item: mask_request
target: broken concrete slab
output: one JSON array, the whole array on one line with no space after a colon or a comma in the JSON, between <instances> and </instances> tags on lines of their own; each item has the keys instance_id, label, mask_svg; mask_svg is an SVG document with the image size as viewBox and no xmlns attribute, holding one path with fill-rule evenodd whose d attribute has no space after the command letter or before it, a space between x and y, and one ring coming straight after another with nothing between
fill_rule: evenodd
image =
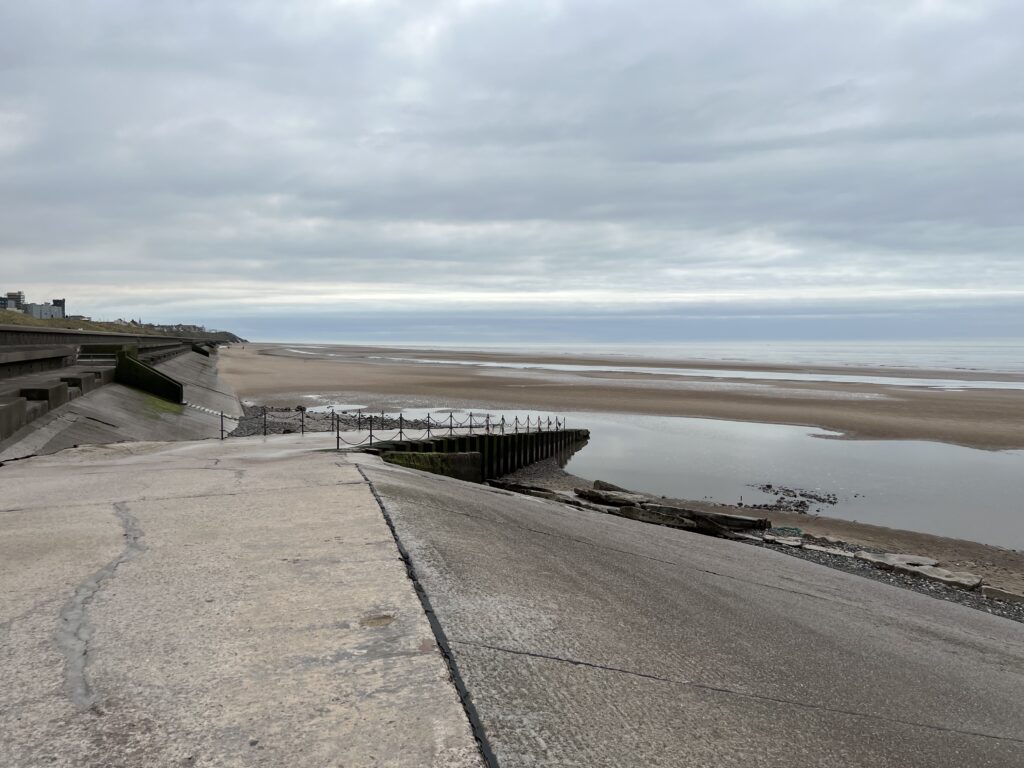
<instances>
[{"instance_id":1,"label":"broken concrete slab","mask_svg":"<svg viewBox=\"0 0 1024 768\"><path fill-rule=\"evenodd\" d=\"M1024 595L988 585L982 585L981 592L986 598L1001 600L1009 602L1024 602Z\"/></svg>"},{"instance_id":2,"label":"broken concrete slab","mask_svg":"<svg viewBox=\"0 0 1024 768\"><path fill-rule=\"evenodd\" d=\"M972 573L959 571L950 571L940 567L926 565L922 566L906 565L900 565L893 568L894 571L924 578L951 586L972 590L981 586L982 578Z\"/></svg>"},{"instance_id":3,"label":"broken concrete slab","mask_svg":"<svg viewBox=\"0 0 1024 768\"><path fill-rule=\"evenodd\" d=\"M840 556L853 559L854 553L850 551L834 547L829 547L811 543L804 541L803 548L805 549L835 556Z\"/></svg>"},{"instance_id":4,"label":"broken concrete slab","mask_svg":"<svg viewBox=\"0 0 1024 768\"><path fill-rule=\"evenodd\" d=\"M859 550L854 556L884 570L891 570L901 566L937 566L939 562L929 557L892 553L873 553Z\"/></svg>"},{"instance_id":5,"label":"broken concrete slab","mask_svg":"<svg viewBox=\"0 0 1024 768\"><path fill-rule=\"evenodd\" d=\"M611 514L642 522L680 529L696 531L698 527L696 523L688 519L664 514L637 506L626 506L612 509Z\"/></svg>"},{"instance_id":6,"label":"broken concrete slab","mask_svg":"<svg viewBox=\"0 0 1024 768\"><path fill-rule=\"evenodd\" d=\"M633 493L626 489L616 485L600 480L595 480L593 483L593 489L600 491L609 491L614 492Z\"/></svg>"},{"instance_id":7,"label":"broken concrete slab","mask_svg":"<svg viewBox=\"0 0 1024 768\"><path fill-rule=\"evenodd\" d=\"M590 488L576 488L573 493L587 500L611 507L621 507L638 506L650 501L650 497L642 494L614 491L603 491Z\"/></svg>"},{"instance_id":8,"label":"broken concrete slab","mask_svg":"<svg viewBox=\"0 0 1024 768\"><path fill-rule=\"evenodd\" d=\"M764 530L770 528L770 520L763 518L700 510L695 510L683 507L653 503L645 503L641 506L647 509L665 514L687 517L693 519L700 519L712 521L718 525L731 529L746 530Z\"/></svg>"},{"instance_id":9,"label":"broken concrete slab","mask_svg":"<svg viewBox=\"0 0 1024 768\"><path fill-rule=\"evenodd\" d=\"M804 546L804 543L802 539L798 537L786 536L778 536L771 534L763 534L763 540L767 542L774 543L786 546L797 548Z\"/></svg>"},{"instance_id":10,"label":"broken concrete slab","mask_svg":"<svg viewBox=\"0 0 1024 768\"><path fill-rule=\"evenodd\" d=\"M969 572L953 571L938 567L938 561L922 556L888 553L879 554L861 551L854 554L855 557L871 564L878 568L920 577L948 585L968 589L976 589L982 585L982 578Z\"/></svg>"}]
</instances>

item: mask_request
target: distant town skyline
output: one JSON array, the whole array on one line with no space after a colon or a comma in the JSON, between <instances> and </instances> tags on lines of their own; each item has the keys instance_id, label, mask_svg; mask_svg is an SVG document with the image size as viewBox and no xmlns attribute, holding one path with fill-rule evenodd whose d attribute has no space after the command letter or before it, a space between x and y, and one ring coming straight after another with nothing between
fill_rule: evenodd
<instances>
[{"instance_id":1,"label":"distant town skyline","mask_svg":"<svg viewBox=\"0 0 1024 768\"><path fill-rule=\"evenodd\" d=\"M1023 4L1009 0L856 2L829 0L598 3L580 0L309 0L293 3L144 4L118 0L87 6L63 0L0 6L6 53L0 75L0 281L35 297L67 296L77 314L224 328L251 338L612 342L711 339L1019 338L1024 336L1024 91Z\"/></svg>"}]
</instances>

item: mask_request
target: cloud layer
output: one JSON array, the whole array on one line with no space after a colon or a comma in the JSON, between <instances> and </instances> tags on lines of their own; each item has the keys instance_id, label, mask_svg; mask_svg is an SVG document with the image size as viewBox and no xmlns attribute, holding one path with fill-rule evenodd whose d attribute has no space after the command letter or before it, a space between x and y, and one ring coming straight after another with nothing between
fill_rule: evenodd
<instances>
[{"instance_id":1,"label":"cloud layer","mask_svg":"<svg viewBox=\"0 0 1024 768\"><path fill-rule=\"evenodd\" d=\"M1024 319L1024 77L1024 5L1013 0L721 0L702 2L579 0L333 0L158 3L39 0L0 6L0 260L4 284L39 298L67 295L74 309L96 315L188 320L351 311L487 309L597 313L723 307L736 310L837 306L845 313L1001 306L1008 320Z\"/></svg>"}]
</instances>

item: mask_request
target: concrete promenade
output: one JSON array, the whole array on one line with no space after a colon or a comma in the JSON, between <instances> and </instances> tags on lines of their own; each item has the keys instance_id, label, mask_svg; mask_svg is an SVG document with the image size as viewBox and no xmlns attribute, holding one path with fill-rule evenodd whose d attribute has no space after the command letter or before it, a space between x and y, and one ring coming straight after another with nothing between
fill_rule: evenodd
<instances>
[{"instance_id":1,"label":"concrete promenade","mask_svg":"<svg viewBox=\"0 0 1024 768\"><path fill-rule=\"evenodd\" d=\"M0 475L0 768L48 766L482 766L483 759L437 640L449 647L492 764L508 768L535 766L1009 767L1024 765L1024 625L756 548L635 522L385 464L372 455L335 453L330 434L181 443L134 443L82 448L5 464ZM430 625L400 553L404 552L438 623Z\"/></svg>"},{"instance_id":2,"label":"concrete promenade","mask_svg":"<svg viewBox=\"0 0 1024 768\"><path fill-rule=\"evenodd\" d=\"M332 452L310 451L317 441L283 438L187 443L134 443L77 449L0 466L0 766L151 767L194 766L479 766L479 753L446 666L377 502L355 467Z\"/></svg>"}]
</instances>

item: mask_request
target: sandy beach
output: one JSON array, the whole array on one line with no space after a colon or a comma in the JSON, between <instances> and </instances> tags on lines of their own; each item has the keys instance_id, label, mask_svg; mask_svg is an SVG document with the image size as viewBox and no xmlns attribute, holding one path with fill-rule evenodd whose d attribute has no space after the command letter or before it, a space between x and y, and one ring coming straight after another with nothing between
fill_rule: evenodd
<instances>
[{"instance_id":1,"label":"sandy beach","mask_svg":"<svg viewBox=\"0 0 1024 768\"><path fill-rule=\"evenodd\" d=\"M222 351L221 373L242 397L273 405L295 405L303 395L316 394L373 408L432 407L531 409L561 412L589 411L697 417L821 427L851 438L930 440L989 450L1024 449L1024 389L964 389L960 391L886 384L756 378L757 372L899 378L1017 382L1021 377L1010 374L840 367L772 366L616 358L504 355L434 350L362 347L247 344ZM438 360L484 363L495 360L514 365L623 366L640 362L644 368L719 370L722 376L691 376L613 371L559 371L416 362ZM748 378L729 378L728 371L743 371Z\"/></svg>"}]
</instances>

